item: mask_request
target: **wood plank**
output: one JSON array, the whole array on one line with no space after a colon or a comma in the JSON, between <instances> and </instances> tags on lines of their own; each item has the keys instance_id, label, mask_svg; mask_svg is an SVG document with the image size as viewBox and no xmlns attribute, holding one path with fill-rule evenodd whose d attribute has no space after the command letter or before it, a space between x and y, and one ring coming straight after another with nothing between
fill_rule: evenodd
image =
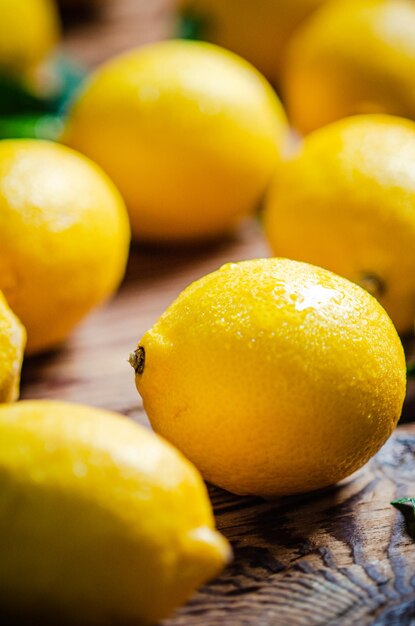
<instances>
[{"instance_id":1,"label":"wood plank","mask_svg":"<svg viewBox=\"0 0 415 626\"><path fill-rule=\"evenodd\" d=\"M165 626L216 626L221 623L231 626L331 626L407 625L415 623L415 543L406 531L403 516L388 503L393 498L414 494L415 425L400 428L373 460L352 478L337 486L319 493L280 499L268 502L257 499L232 496L215 488L210 488L219 529L231 540L236 559L222 576L196 594L192 601L173 618L165 622Z\"/></svg>"},{"instance_id":2,"label":"wood plank","mask_svg":"<svg viewBox=\"0 0 415 626\"><path fill-rule=\"evenodd\" d=\"M235 550L235 560L222 576L203 588L176 616L165 622L165 626L217 626L221 621L228 626L332 625L411 623L391 621L394 615L415 616L415 545L406 533L402 517L388 503L393 497L415 495L415 425L400 431L372 462L352 480L322 493L281 499L273 502L237 497L212 487L210 492L219 529L229 538ZM234 237L203 247L162 249L133 247L126 279L118 295L105 307L91 315L58 352L26 361L21 395L25 398L46 397L81 402L119 411L143 424L148 424L134 385L133 372L127 362L128 355L139 339L183 288L193 280L227 262L268 255L268 250L256 221L246 223Z\"/></svg>"},{"instance_id":3,"label":"wood plank","mask_svg":"<svg viewBox=\"0 0 415 626\"><path fill-rule=\"evenodd\" d=\"M71 20L67 26L62 47L63 51L71 55L73 59L90 68L94 67L112 56L134 47L170 37L174 29L173 6L174 0L99 0L96 4L99 9L87 15L81 20L75 21Z\"/></svg>"},{"instance_id":4,"label":"wood plank","mask_svg":"<svg viewBox=\"0 0 415 626\"><path fill-rule=\"evenodd\" d=\"M219 529L231 540L235 554L235 560L220 577L199 591L188 604L164 622L164 626L251 626L386 625L415 623L415 545L406 531L402 516L389 505L391 498L414 494L415 426L400 428L378 455L359 473L344 483L320 493L265 502L261 499L236 497L211 486L210 492ZM59 351L29 360L24 365L22 392L24 398L54 398L85 403L119 411L145 425L147 421L134 385L133 373L127 362L128 355L142 335L188 283L226 262L269 255L269 251L256 221L246 223L234 237L203 247L162 249L133 246L126 279L120 291L112 301L89 317ZM88 66L93 66L115 53L137 44L167 36L172 25L164 0L107 0L103 13L94 21L86 21L68 30L64 48ZM405 411L405 419L415 418L412 383Z\"/></svg>"}]
</instances>

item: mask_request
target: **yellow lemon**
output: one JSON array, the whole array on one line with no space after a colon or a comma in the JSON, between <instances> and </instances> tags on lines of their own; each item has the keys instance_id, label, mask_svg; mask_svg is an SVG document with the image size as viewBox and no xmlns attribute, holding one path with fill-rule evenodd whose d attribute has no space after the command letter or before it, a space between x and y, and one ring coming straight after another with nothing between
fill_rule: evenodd
<instances>
[{"instance_id":1,"label":"yellow lemon","mask_svg":"<svg viewBox=\"0 0 415 626\"><path fill-rule=\"evenodd\" d=\"M293 32L300 23L319 6L327 0L258 0L254 2L250 0L180 0L178 4L185 19L190 19L198 29L198 36L212 42L234 51L251 62L271 80L278 80L283 65L285 48Z\"/></svg>"},{"instance_id":2,"label":"yellow lemon","mask_svg":"<svg viewBox=\"0 0 415 626\"><path fill-rule=\"evenodd\" d=\"M214 529L214 521L204 483L195 468L171 446L147 430L116 414L79 405L42 401L27 401L0 408L0 609L4 612L54 623L111 624L153 624L186 600L199 585L220 572L230 555L228 544Z\"/></svg>"},{"instance_id":3,"label":"yellow lemon","mask_svg":"<svg viewBox=\"0 0 415 626\"><path fill-rule=\"evenodd\" d=\"M228 230L243 216L256 208L268 184L278 161L286 128L284 114L277 97L263 77L249 64L231 53L206 43L168 41L150 45L115 58L96 71L75 103L69 118L64 140L99 163L114 180L126 200L135 237L146 239L165 240L190 239L215 236Z\"/></svg>"},{"instance_id":4,"label":"yellow lemon","mask_svg":"<svg viewBox=\"0 0 415 626\"><path fill-rule=\"evenodd\" d=\"M400 334L412 330L415 308L415 176L413 166L415 159L415 123L390 116L356 116L321 129L306 138L298 154L282 166L269 194L266 210L266 231L274 254L320 265L368 288L379 300L391 317Z\"/></svg>"},{"instance_id":5,"label":"yellow lemon","mask_svg":"<svg viewBox=\"0 0 415 626\"><path fill-rule=\"evenodd\" d=\"M13 310L21 320L28 332L28 352L35 352L52 347L61 342L78 322L93 308L113 293L123 276L129 247L129 232L128 217L122 199L112 183L100 169L86 158L63 146L49 142L30 140L5 140L0 143L0 286Z\"/></svg>"},{"instance_id":6,"label":"yellow lemon","mask_svg":"<svg viewBox=\"0 0 415 626\"><path fill-rule=\"evenodd\" d=\"M291 120L297 129L306 133L336 120L350 115L368 113L388 113L415 119L415 90L413 86L415 71L415 3L410 0L343 0L328 3L312 16L295 35L289 48L283 83L283 92Z\"/></svg>"},{"instance_id":7,"label":"yellow lemon","mask_svg":"<svg viewBox=\"0 0 415 626\"><path fill-rule=\"evenodd\" d=\"M206 479L235 493L274 496L318 489L336 483L362 466L386 441L397 424L405 394L406 374L404 353L394 326L384 310L370 294L358 286L323 269L286 259L261 259L227 265L197 281L187 288L141 340L130 360L136 371L136 383L153 428L172 442L199 468Z\"/></svg>"},{"instance_id":8,"label":"yellow lemon","mask_svg":"<svg viewBox=\"0 0 415 626\"><path fill-rule=\"evenodd\" d=\"M4 297L0 291L0 402L11 402L17 399L19 391L20 374L26 338L25 330L17 318L10 309Z\"/></svg>"},{"instance_id":9,"label":"yellow lemon","mask_svg":"<svg viewBox=\"0 0 415 626\"><path fill-rule=\"evenodd\" d=\"M0 72L4 71L21 73L31 69L43 60L57 42L59 37L59 23L57 11L53 0L0 0Z\"/></svg>"}]
</instances>

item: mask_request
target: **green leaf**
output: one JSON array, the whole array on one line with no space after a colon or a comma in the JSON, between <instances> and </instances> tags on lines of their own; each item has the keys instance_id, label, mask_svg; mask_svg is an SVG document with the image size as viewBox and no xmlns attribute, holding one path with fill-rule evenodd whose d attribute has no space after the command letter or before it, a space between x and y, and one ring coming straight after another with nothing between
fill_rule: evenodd
<instances>
[{"instance_id":1,"label":"green leaf","mask_svg":"<svg viewBox=\"0 0 415 626\"><path fill-rule=\"evenodd\" d=\"M392 501L390 504L394 506L399 510L403 509L401 508L407 509L405 508L413 506L412 507L414 510L414 514L415 512L415 498L408 497L404 497Z\"/></svg>"},{"instance_id":2,"label":"green leaf","mask_svg":"<svg viewBox=\"0 0 415 626\"><path fill-rule=\"evenodd\" d=\"M16 77L5 74L0 74L0 114L4 115L21 113L26 111L39 112L48 110L48 102L32 92L22 83Z\"/></svg>"},{"instance_id":3,"label":"green leaf","mask_svg":"<svg viewBox=\"0 0 415 626\"><path fill-rule=\"evenodd\" d=\"M177 36L182 39L191 40L202 40L206 39L207 31L207 22L206 18L191 10L183 10L180 14L178 19Z\"/></svg>"},{"instance_id":4,"label":"green leaf","mask_svg":"<svg viewBox=\"0 0 415 626\"><path fill-rule=\"evenodd\" d=\"M54 58L50 70L51 76L41 85L27 84L18 76L0 72L0 116L10 115L14 116L22 114L26 115L45 114L60 114L64 112L85 77L85 72L65 56L59 55Z\"/></svg>"},{"instance_id":5,"label":"green leaf","mask_svg":"<svg viewBox=\"0 0 415 626\"><path fill-rule=\"evenodd\" d=\"M408 497L404 497L395 500L390 503L396 508L403 514L408 534L415 540L415 498Z\"/></svg>"},{"instance_id":6,"label":"green leaf","mask_svg":"<svg viewBox=\"0 0 415 626\"><path fill-rule=\"evenodd\" d=\"M407 375L410 379L411 378L415 377L415 360L411 360L407 362Z\"/></svg>"},{"instance_id":7,"label":"green leaf","mask_svg":"<svg viewBox=\"0 0 415 626\"><path fill-rule=\"evenodd\" d=\"M22 115L4 116L0 116L0 139L21 138L27 138L56 140L62 131L63 121L60 116L39 114L20 114Z\"/></svg>"},{"instance_id":8,"label":"green leaf","mask_svg":"<svg viewBox=\"0 0 415 626\"><path fill-rule=\"evenodd\" d=\"M69 58L63 55L56 55L54 62L54 70L60 79L60 88L55 96L53 104L53 112L61 113L65 113L67 108L82 85L86 77L86 72L79 65L75 63Z\"/></svg>"}]
</instances>

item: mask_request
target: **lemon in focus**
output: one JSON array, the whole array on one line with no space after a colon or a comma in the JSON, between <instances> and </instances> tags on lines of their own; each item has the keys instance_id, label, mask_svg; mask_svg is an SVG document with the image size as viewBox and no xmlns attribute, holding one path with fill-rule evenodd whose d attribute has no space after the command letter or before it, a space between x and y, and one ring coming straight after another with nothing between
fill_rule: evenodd
<instances>
[{"instance_id":1,"label":"lemon in focus","mask_svg":"<svg viewBox=\"0 0 415 626\"><path fill-rule=\"evenodd\" d=\"M26 334L25 330L18 319L9 308L4 296L0 293L0 403L5 402L11 402L17 399L19 392L20 375L23 357L23 353L26 341Z\"/></svg>"},{"instance_id":2,"label":"lemon in focus","mask_svg":"<svg viewBox=\"0 0 415 626\"><path fill-rule=\"evenodd\" d=\"M78 322L94 307L100 304L114 292L123 277L129 248L129 231L128 216L121 197L111 181L95 164L66 147L46 141L26 140L5 140L0 142L0 286L10 306L24 324L28 334L28 351L32 353L51 348L62 342Z\"/></svg>"},{"instance_id":3,"label":"lemon in focus","mask_svg":"<svg viewBox=\"0 0 415 626\"><path fill-rule=\"evenodd\" d=\"M376 296L389 314L400 334L412 330L415 308L415 178L413 164L415 160L415 122L389 116L354 116L316 131L306 138L299 152L281 167L270 191L266 206L265 223L267 235L274 254L320 265L366 287Z\"/></svg>"},{"instance_id":4,"label":"lemon in focus","mask_svg":"<svg viewBox=\"0 0 415 626\"><path fill-rule=\"evenodd\" d=\"M285 117L280 103L269 84L250 64L231 53L210 44L172 40L149 45L111 60L94 73L72 108L63 140L99 163L115 182L123 195L129 210L133 233L136 238L166 241L211 238L230 230L241 218L255 209L265 191L279 159L286 133Z\"/></svg>"},{"instance_id":5,"label":"lemon in focus","mask_svg":"<svg viewBox=\"0 0 415 626\"><path fill-rule=\"evenodd\" d=\"M415 91L413 87L415 71L415 4L410 0L343 0L328 3L320 9L298 30L289 46L282 90L292 123L299 130L306 133L336 120L350 115L372 113L387 113L415 119Z\"/></svg>"},{"instance_id":6,"label":"lemon in focus","mask_svg":"<svg viewBox=\"0 0 415 626\"><path fill-rule=\"evenodd\" d=\"M59 23L58 14L53 0L0 0L0 72L24 73L32 69L48 55L59 39Z\"/></svg>"},{"instance_id":7,"label":"lemon in focus","mask_svg":"<svg viewBox=\"0 0 415 626\"><path fill-rule=\"evenodd\" d=\"M397 424L405 394L406 374L404 353L394 326L380 304L362 288L326 270L286 259L262 259L227 265L195 282L185 290L140 341L131 361L136 371L136 383L153 428L177 446L199 469L207 480L238 494L273 496L310 491L336 483L362 466L386 441Z\"/></svg>"},{"instance_id":8,"label":"lemon in focus","mask_svg":"<svg viewBox=\"0 0 415 626\"><path fill-rule=\"evenodd\" d=\"M196 469L168 444L149 431L116 414L79 405L47 401L26 401L0 408L0 587L0 609L8 614L66 623L98 624L121 623L153 624L186 600L198 585L220 572L230 556L229 544L214 529L214 521L205 487Z\"/></svg>"},{"instance_id":9,"label":"lemon in focus","mask_svg":"<svg viewBox=\"0 0 415 626\"><path fill-rule=\"evenodd\" d=\"M298 25L319 6L328 0L258 0L254 2L250 0L180 0L178 4L185 19L189 19L198 24L198 36L235 52L252 63L272 81L278 80L284 64L284 54L287 43Z\"/></svg>"}]
</instances>

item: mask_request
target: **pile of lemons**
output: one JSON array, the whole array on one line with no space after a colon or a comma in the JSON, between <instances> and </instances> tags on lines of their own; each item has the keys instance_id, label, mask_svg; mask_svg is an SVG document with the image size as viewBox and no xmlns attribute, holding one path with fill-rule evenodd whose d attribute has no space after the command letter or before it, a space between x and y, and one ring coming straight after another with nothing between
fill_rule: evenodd
<instances>
[{"instance_id":1,"label":"pile of lemons","mask_svg":"<svg viewBox=\"0 0 415 626\"><path fill-rule=\"evenodd\" d=\"M203 478L235 493L272 497L315 490L337 483L364 465L389 438L400 416L406 388L406 360L399 336L411 331L415 314L415 73L415 6L411 0L261 0L181 0L182 20L192 20L207 41L172 40L156 43L112 59L92 73L69 107L59 142L7 138L0 147L0 613L103 625L112 622L150 624L168 615L200 585L220 572L232 554L226 541L217 531ZM190 285L141 339L129 359L155 435L116 414L87 407L43 400L17 402L23 353L30 355L58 348L84 316L113 295L124 277L131 234L135 240L182 245L224 236L260 208L271 257L228 264ZM50 0L0 0L0 72L28 81L60 36L56 9ZM260 70L279 88L284 105Z\"/></svg>"}]
</instances>

